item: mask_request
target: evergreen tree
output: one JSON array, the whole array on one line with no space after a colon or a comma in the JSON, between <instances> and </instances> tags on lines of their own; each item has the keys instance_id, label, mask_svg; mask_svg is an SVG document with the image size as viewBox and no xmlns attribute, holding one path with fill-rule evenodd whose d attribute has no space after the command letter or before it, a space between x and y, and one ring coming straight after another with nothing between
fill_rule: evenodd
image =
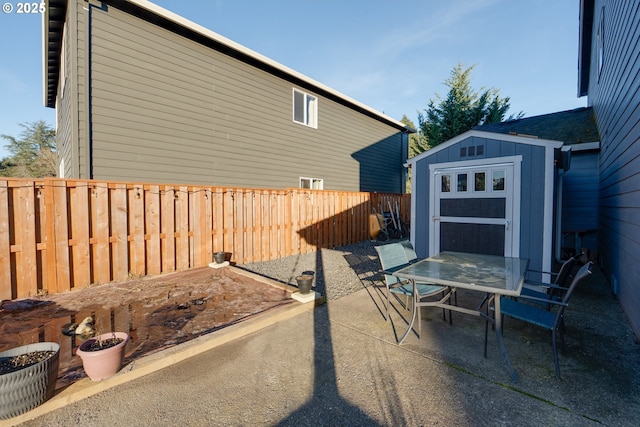
<instances>
[{"instance_id":1,"label":"evergreen tree","mask_svg":"<svg viewBox=\"0 0 640 427\"><path fill-rule=\"evenodd\" d=\"M43 120L18 124L24 129L18 138L4 134L0 136L10 142L5 146L13 155L0 161L0 176L38 178L52 176L56 176L57 153L56 152L56 137L55 130L46 124Z\"/></svg>"},{"instance_id":2,"label":"evergreen tree","mask_svg":"<svg viewBox=\"0 0 640 427\"><path fill-rule=\"evenodd\" d=\"M431 99L429 103L428 108L418 114L419 130L421 137L421 141L426 141L426 145L431 149L441 143L469 130L478 125L503 121L510 106L510 97L501 98L499 92L496 88L486 89L482 88L480 94L471 87L471 72L475 66L466 68L461 64L457 64L453 69L445 84L449 89L447 96L443 99L436 93L436 100ZM524 115L521 111L518 115L509 117L509 119L520 118Z\"/></svg>"},{"instance_id":3,"label":"evergreen tree","mask_svg":"<svg viewBox=\"0 0 640 427\"><path fill-rule=\"evenodd\" d=\"M413 157L418 154L428 149L427 143L424 137L421 133L417 132L409 135L409 143L408 152L409 158ZM404 124L413 129L417 129L414 123L404 114L400 121Z\"/></svg>"}]
</instances>

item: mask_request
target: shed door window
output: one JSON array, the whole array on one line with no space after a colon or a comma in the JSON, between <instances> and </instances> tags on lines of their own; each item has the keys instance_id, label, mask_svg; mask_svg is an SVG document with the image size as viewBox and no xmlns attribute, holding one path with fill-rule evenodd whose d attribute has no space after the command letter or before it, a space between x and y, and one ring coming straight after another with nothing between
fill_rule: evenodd
<instances>
[{"instance_id":1,"label":"shed door window","mask_svg":"<svg viewBox=\"0 0 640 427\"><path fill-rule=\"evenodd\" d=\"M318 109L317 107L318 101L316 97L293 88L293 121L313 128L317 128L317 115Z\"/></svg>"}]
</instances>

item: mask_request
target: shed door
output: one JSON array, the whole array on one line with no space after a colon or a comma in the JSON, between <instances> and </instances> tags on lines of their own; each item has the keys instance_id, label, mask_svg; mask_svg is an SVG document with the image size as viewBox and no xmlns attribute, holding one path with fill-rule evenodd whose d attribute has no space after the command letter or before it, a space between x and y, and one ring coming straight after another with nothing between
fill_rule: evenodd
<instances>
[{"instance_id":1,"label":"shed door","mask_svg":"<svg viewBox=\"0 0 640 427\"><path fill-rule=\"evenodd\" d=\"M514 190L519 187L519 167L517 179L514 175L514 163L499 163L493 164L462 166L435 169L431 187L432 212L430 236L434 236L430 243L430 253L437 253L441 251L453 251L508 256L517 256L519 243L519 216L514 215Z\"/></svg>"}]
</instances>

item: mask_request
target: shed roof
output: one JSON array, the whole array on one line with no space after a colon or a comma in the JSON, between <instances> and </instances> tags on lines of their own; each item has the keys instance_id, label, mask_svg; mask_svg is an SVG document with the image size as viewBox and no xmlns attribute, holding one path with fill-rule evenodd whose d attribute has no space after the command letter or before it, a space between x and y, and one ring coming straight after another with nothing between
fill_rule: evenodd
<instances>
[{"instance_id":1,"label":"shed roof","mask_svg":"<svg viewBox=\"0 0 640 427\"><path fill-rule=\"evenodd\" d=\"M404 132L415 134L415 130L399 121L335 90L309 77L245 47L229 39L146 0L103 0L102 4L111 5L132 15L242 61L301 87L315 92L323 96ZM45 107L55 107L60 67L60 52L62 40L62 32L66 14L67 0L48 0L48 6L45 10L43 22L44 98Z\"/></svg>"},{"instance_id":2,"label":"shed roof","mask_svg":"<svg viewBox=\"0 0 640 427\"><path fill-rule=\"evenodd\" d=\"M596 142L600 139L592 107L584 107L575 109L503 122L476 126L475 130L505 134L533 136L540 138L561 141L568 145Z\"/></svg>"},{"instance_id":3,"label":"shed roof","mask_svg":"<svg viewBox=\"0 0 640 427\"><path fill-rule=\"evenodd\" d=\"M435 147L423 152L420 154L407 160L407 165L412 165L425 158L434 155L439 152L445 150L454 145L468 138L474 137L497 140L510 142L518 144L523 144L555 148L561 148L563 144L561 141L532 137L528 135L501 134L496 132L491 132L473 129L463 133L440 144Z\"/></svg>"}]
</instances>

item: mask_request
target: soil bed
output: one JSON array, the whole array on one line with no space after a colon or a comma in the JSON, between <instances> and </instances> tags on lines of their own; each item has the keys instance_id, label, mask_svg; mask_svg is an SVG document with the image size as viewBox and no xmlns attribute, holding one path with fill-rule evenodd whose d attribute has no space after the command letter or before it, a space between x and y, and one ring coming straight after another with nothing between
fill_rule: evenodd
<instances>
[{"instance_id":1,"label":"soil bed","mask_svg":"<svg viewBox=\"0 0 640 427\"><path fill-rule=\"evenodd\" d=\"M59 377L55 388L62 388L86 376L80 358L75 355L76 348L85 341L78 336L67 337L61 333L62 327L71 322L79 322L88 316L94 317L97 334L118 331L127 332L130 338L125 351L125 365L136 359L179 344L252 317L276 307L292 303L289 291L260 281L233 267L214 269L206 267L185 271L90 287L85 289L29 299L3 302L0 308L0 352L26 344L47 341L60 343L60 358Z\"/></svg>"},{"instance_id":2,"label":"soil bed","mask_svg":"<svg viewBox=\"0 0 640 427\"><path fill-rule=\"evenodd\" d=\"M118 345L125 340L121 338L110 338L100 341L97 340L90 343L82 348L83 351L92 352L104 350Z\"/></svg>"}]
</instances>

